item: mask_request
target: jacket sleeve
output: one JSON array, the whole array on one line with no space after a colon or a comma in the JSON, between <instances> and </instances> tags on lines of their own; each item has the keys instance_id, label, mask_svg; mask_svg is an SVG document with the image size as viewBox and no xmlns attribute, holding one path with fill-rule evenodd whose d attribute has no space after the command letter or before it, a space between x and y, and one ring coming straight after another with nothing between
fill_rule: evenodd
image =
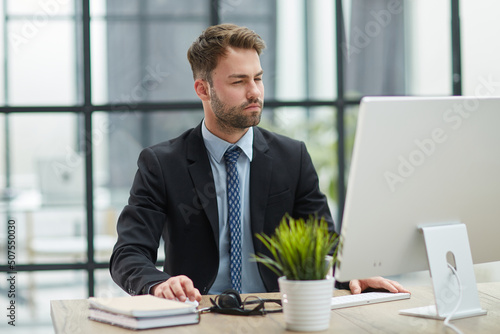
<instances>
[{"instance_id":1,"label":"jacket sleeve","mask_svg":"<svg viewBox=\"0 0 500 334\"><path fill-rule=\"evenodd\" d=\"M138 169L130 193L129 200L118 219L117 225L118 239L113 250L110 261L110 272L113 279L123 290L132 295L147 294L152 285L167 280L170 276L156 268L157 253L163 228L166 218L164 210L165 206L162 202L165 198L165 186L160 165L157 156L150 148L146 148L141 153L138 160Z\"/></svg>"}]
</instances>

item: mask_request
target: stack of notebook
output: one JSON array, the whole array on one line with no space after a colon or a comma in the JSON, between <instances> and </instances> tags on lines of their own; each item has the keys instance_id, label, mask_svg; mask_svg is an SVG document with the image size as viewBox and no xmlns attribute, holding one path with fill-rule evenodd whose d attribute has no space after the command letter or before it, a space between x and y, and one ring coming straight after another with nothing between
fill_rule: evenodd
<instances>
[{"instance_id":1,"label":"stack of notebook","mask_svg":"<svg viewBox=\"0 0 500 334\"><path fill-rule=\"evenodd\" d=\"M135 329L145 329L163 327L175 326L199 323L200 319L195 305L155 297L151 295L142 295L138 296L109 298L99 298L93 297L89 298L89 319L126 328Z\"/></svg>"}]
</instances>

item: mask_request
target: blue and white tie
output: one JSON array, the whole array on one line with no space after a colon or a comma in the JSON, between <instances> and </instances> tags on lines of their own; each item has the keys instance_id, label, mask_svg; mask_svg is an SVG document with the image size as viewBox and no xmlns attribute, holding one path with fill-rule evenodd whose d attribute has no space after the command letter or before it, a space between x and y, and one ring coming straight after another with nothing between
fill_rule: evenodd
<instances>
[{"instance_id":1,"label":"blue and white tie","mask_svg":"<svg viewBox=\"0 0 500 334\"><path fill-rule=\"evenodd\" d=\"M242 264L241 247L241 230L240 197L239 177L236 162L241 152L240 147L234 146L226 151L224 155L227 173L227 191L228 213L228 220L230 231L230 268L232 288L240 293L241 293L241 268Z\"/></svg>"}]
</instances>

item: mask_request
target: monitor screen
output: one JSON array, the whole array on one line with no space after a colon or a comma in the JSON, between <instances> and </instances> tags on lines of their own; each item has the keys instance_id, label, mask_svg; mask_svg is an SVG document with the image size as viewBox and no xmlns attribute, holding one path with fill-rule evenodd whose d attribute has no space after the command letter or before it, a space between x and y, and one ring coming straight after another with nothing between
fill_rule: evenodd
<instances>
[{"instance_id":1,"label":"monitor screen","mask_svg":"<svg viewBox=\"0 0 500 334\"><path fill-rule=\"evenodd\" d=\"M337 280L343 281L360 278L395 275L429 269L423 233L418 227L460 223L465 225L469 240L473 263L500 261L500 98L454 97L419 98L415 97L366 97L361 102L350 170L348 179L346 199L341 230L341 243L335 275Z\"/></svg>"}]
</instances>

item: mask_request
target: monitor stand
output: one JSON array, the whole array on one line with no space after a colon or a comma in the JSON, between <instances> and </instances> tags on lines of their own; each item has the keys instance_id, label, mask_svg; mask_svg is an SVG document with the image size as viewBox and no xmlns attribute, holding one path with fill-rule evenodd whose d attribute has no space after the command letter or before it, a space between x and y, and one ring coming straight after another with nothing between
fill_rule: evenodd
<instances>
[{"instance_id":1,"label":"monitor stand","mask_svg":"<svg viewBox=\"0 0 500 334\"><path fill-rule=\"evenodd\" d=\"M465 224L459 223L437 225L428 225L419 227L424 236L429 265L430 274L432 278L434 294L436 305L403 310L399 314L436 319L445 319L455 308L459 300L460 290L457 278L448 266L450 265L454 267L461 284L462 296L462 301L451 319L455 319L483 315L487 313L480 305L469 242Z\"/></svg>"}]
</instances>

